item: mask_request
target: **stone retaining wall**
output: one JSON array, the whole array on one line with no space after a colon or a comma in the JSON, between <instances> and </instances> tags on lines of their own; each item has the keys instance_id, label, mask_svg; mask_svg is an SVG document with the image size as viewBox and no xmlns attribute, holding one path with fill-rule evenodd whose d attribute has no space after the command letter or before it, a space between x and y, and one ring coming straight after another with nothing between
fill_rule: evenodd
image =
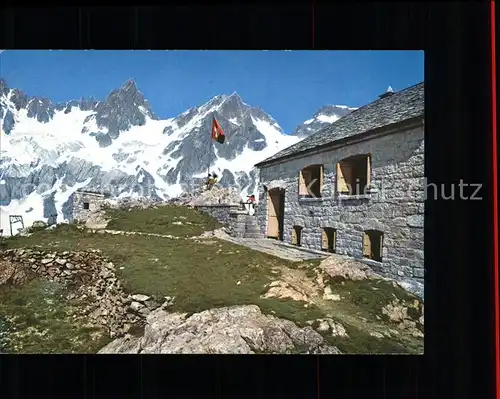
<instances>
[{"instance_id":1,"label":"stone retaining wall","mask_svg":"<svg viewBox=\"0 0 500 399\"><path fill-rule=\"evenodd\" d=\"M230 218L227 232L231 236L239 238L243 238L245 234L246 223L246 219L247 213L242 210L235 210L230 214Z\"/></svg>"},{"instance_id":2,"label":"stone retaining wall","mask_svg":"<svg viewBox=\"0 0 500 399\"><path fill-rule=\"evenodd\" d=\"M50 281L75 284L74 291L65 299L77 301L83 305L79 319L101 326L112 337L128 332L129 328L143 318L130 312L128 308L132 300L125 294L119 280L115 274L115 266L97 250L76 252L52 252L28 249L13 249L0 252L0 284L22 284L34 278L41 277Z\"/></svg>"},{"instance_id":3,"label":"stone retaining wall","mask_svg":"<svg viewBox=\"0 0 500 399\"><path fill-rule=\"evenodd\" d=\"M225 226L229 226L231 222L230 214L241 209L241 205L213 204L215 205L199 205L194 207L202 212L206 213L218 220L222 224Z\"/></svg>"}]
</instances>

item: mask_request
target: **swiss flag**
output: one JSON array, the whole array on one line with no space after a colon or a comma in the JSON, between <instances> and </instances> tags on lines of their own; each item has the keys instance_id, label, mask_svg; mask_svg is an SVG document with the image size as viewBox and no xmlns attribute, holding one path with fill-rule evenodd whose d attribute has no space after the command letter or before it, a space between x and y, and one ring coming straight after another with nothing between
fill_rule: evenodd
<instances>
[{"instance_id":1,"label":"swiss flag","mask_svg":"<svg viewBox=\"0 0 500 399\"><path fill-rule=\"evenodd\" d=\"M212 139L222 144L224 143L225 139L225 135L220 125L217 120L213 118L211 135Z\"/></svg>"}]
</instances>

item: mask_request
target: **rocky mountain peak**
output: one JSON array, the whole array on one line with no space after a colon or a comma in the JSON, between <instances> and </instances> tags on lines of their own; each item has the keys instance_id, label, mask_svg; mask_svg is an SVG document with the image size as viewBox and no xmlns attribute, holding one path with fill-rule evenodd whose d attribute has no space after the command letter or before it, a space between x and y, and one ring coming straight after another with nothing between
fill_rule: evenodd
<instances>
[{"instance_id":1,"label":"rocky mountain peak","mask_svg":"<svg viewBox=\"0 0 500 399\"><path fill-rule=\"evenodd\" d=\"M27 117L36 119L42 123L48 123L53 117L55 112L55 108L50 99L38 96L34 96L29 102L27 108Z\"/></svg>"},{"instance_id":2,"label":"rocky mountain peak","mask_svg":"<svg viewBox=\"0 0 500 399\"><path fill-rule=\"evenodd\" d=\"M237 108L241 108L245 106L240 96L235 92L228 96L227 96L224 102L224 106L226 106L234 109Z\"/></svg>"},{"instance_id":3,"label":"rocky mountain peak","mask_svg":"<svg viewBox=\"0 0 500 399\"><path fill-rule=\"evenodd\" d=\"M340 118L353 111L355 109L346 106L340 105L325 105L320 108L314 113L312 118L307 120L298 126L293 134L298 136L302 138L314 133L320 130L326 126L334 122Z\"/></svg>"},{"instance_id":4,"label":"rocky mountain peak","mask_svg":"<svg viewBox=\"0 0 500 399\"><path fill-rule=\"evenodd\" d=\"M9 88L5 79L4 78L0 78L0 96L8 94Z\"/></svg>"},{"instance_id":5,"label":"rocky mountain peak","mask_svg":"<svg viewBox=\"0 0 500 399\"><path fill-rule=\"evenodd\" d=\"M20 90L8 88L5 79L0 79L0 89L8 95L0 95L0 128L8 135L9 153L2 151L0 174L5 174L6 185L0 185L0 200L3 205L15 204L32 192L25 192L20 188L28 186L40 191L59 183L67 187L83 185L87 188L118 187L118 195L134 195L146 192L149 198L176 195L197 186L205 176L208 166L220 176L219 187L232 187L242 193L254 193L259 178L253 164L300 140L299 136L285 134L277 122L257 104L251 105L245 103L237 92L214 96L205 103L191 108L174 117L156 122L150 121L157 118L134 80L130 78L98 102L95 98L81 98L56 104L41 96L30 97ZM52 209L47 213L63 216L68 202L54 197L55 191L45 194L36 192L43 200L43 209ZM319 113L303 123L309 134L327 124L332 118L324 106ZM210 132L213 117L217 118L226 136L226 141L222 144L212 141ZM94 138L101 148L95 150L95 156L90 152L78 153L88 142L79 133ZM111 146L120 135L134 127L134 133L116 147ZM61 142L52 148L46 137L62 135ZM25 157L25 146L29 147L34 159L41 159L35 163ZM46 126L40 126L40 134L32 134L31 129L35 121ZM333 114L350 111L341 107ZM20 209L29 219L31 211ZM15 135L17 125L24 135ZM59 119L61 113L75 115ZM48 160L58 159L56 166ZM54 117L59 123L49 123Z\"/></svg>"},{"instance_id":6,"label":"rocky mountain peak","mask_svg":"<svg viewBox=\"0 0 500 399\"><path fill-rule=\"evenodd\" d=\"M89 116L85 121L86 124L94 119L98 128L106 130L107 128L107 133L97 132L90 132L99 142L101 146L107 146L112 143L112 139L116 139L122 131L127 131L133 126L143 126L146 122L146 117L157 121L158 117L153 113L149 104L142 94L138 89L134 80L129 79L119 88L112 91L104 102L100 102L94 105L95 114ZM81 133L88 133L88 128L84 127Z\"/></svg>"},{"instance_id":7,"label":"rocky mountain peak","mask_svg":"<svg viewBox=\"0 0 500 399\"><path fill-rule=\"evenodd\" d=\"M132 92L134 93L138 91L137 86L134 80L133 79L129 79L121 86L120 90Z\"/></svg>"}]
</instances>

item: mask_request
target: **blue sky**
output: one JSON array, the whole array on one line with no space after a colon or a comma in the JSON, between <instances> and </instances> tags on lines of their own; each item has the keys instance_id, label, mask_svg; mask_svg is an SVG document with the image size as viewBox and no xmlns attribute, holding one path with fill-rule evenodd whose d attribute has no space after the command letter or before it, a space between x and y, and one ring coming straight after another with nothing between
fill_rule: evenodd
<instances>
[{"instance_id":1,"label":"blue sky","mask_svg":"<svg viewBox=\"0 0 500 399\"><path fill-rule=\"evenodd\" d=\"M21 89L29 95L37 95L47 97L56 102L93 96L100 100L128 79L133 78L157 115L161 118L173 117L191 107L199 106L218 94L239 93L245 103L261 108L273 117L288 134L299 124L309 118L323 105L332 104L360 107L374 100L390 85L396 91L420 82L424 80L424 53L420 51L66 51L19 51L9 50L0 54L0 76L6 79L9 87Z\"/></svg>"}]
</instances>

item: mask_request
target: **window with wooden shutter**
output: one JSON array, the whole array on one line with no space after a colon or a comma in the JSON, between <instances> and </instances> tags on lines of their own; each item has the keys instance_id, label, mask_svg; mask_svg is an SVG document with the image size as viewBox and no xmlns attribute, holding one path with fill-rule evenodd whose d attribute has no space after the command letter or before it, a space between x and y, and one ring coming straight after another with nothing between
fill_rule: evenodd
<instances>
[{"instance_id":1,"label":"window with wooden shutter","mask_svg":"<svg viewBox=\"0 0 500 399\"><path fill-rule=\"evenodd\" d=\"M322 164L320 167L320 171L319 182L320 186L319 190L321 194L323 193L324 179L324 168Z\"/></svg>"},{"instance_id":2,"label":"window with wooden shutter","mask_svg":"<svg viewBox=\"0 0 500 399\"><path fill-rule=\"evenodd\" d=\"M314 198L321 197L322 193L323 183L323 165L311 165L302 169L299 174L299 196L304 197L310 197Z\"/></svg>"},{"instance_id":3,"label":"window with wooden shutter","mask_svg":"<svg viewBox=\"0 0 500 399\"><path fill-rule=\"evenodd\" d=\"M323 251L328 251L329 243L329 239L327 229L323 229L322 234L322 247L321 247Z\"/></svg>"},{"instance_id":4,"label":"window with wooden shutter","mask_svg":"<svg viewBox=\"0 0 500 399\"><path fill-rule=\"evenodd\" d=\"M302 227L300 226L293 226L292 231L292 245L295 245L300 246L301 244L301 239Z\"/></svg>"},{"instance_id":5,"label":"window with wooden shutter","mask_svg":"<svg viewBox=\"0 0 500 399\"><path fill-rule=\"evenodd\" d=\"M310 188L309 186L311 182L312 178L311 177L311 171L308 169L304 169L302 172L304 183L304 187L305 195L310 195L310 191L309 193Z\"/></svg>"},{"instance_id":6,"label":"window with wooden shutter","mask_svg":"<svg viewBox=\"0 0 500 399\"><path fill-rule=\"evenodd\" d=\"M337 165L337 192L342 194L357 195L368 194L367 188L370 184L371 180L371 155L357 155L341 160Z\"/></svg>"},{"instance_id":7,"label":"window with wooden shutter","mask_svg":"<svg viewBox=\"0 0 500 399\"><path fill-rule=\"evenodd\" d=\"M371 185L371 156L369 155L367 156L366 169L366 187L368 187L368 192Z\"/></svg>"},{"instance_id":8,"label":"window with wooden shutter","mask_svg":"<svg viewBox=\"0 0 500 399\"><path fill-rule=\"evenodd\" d=\"M369 258L371 258L371 241L368 233L366 232L364 232L363 239L363 256Z\"/></svg>"},{"instance_id":9,"label":"window with wooden shutter","mask_svg":"<svg viewBox=\"0 0 500 399\"><path fill-rule=\"evenodd\" d=\"M384 233L380 231L374 230L368 230L364 232L363 241L363 256L382 263L383 241Z\"/></svg>"},{"instance_id":10,"label":"window with wooden shutter","mask_svg":"<svg viewBox=\"0 0 500 399\"><path fill-rule=\"evenodd\" d=\"M382 261L383 247L384 237L383 233L381 233L379 239L379 243L378 254L374 254L377 255L374 257L378 258L379 261Z\"/></svg>"},{"instance_id":11,"label":"window with wooden shutter","mask_svg":"<svg viewBox=\"0 0 500 399\"><path fill-rule=\"evenodd\" d=\"M308 195L307 187L305 183L304 174L305 171L303 170L299 172L299 195L302 196Z\"/></svg>"},{"instance_id":12,"label":"window with wooden shutter","mask_svg":"<svg viewBox=\"0 0 500 399\"><path fill-rule=\"evenodd\" d=\"M292 228L291 237L291 244L293 245L297 245L297 232L295 226Z\"/></svg>"},{"instance_id":13,"label":"window with wooden shutter","mask_svg":"<svg viewBox=\"0 0 500 399\"><path fill-rule=\"evenodd\" d=\"M328 227L324 227L322 231L322 241L321 250L326 251L331 253L335 253L336 245L336 229Z\"/></svg>"},{"instance_id":14,"label":"window with wooden shutter","mask_svg":"<svg viewBox=\"0 0 500 399\"><path fill-rule=\"evenodd\" d=\"M342 163L337 163L337 192L340 193L344 193L348 192L347 185L345 179L344 173L344 169L341 164Z\"/></svg>"}]
</instances>

